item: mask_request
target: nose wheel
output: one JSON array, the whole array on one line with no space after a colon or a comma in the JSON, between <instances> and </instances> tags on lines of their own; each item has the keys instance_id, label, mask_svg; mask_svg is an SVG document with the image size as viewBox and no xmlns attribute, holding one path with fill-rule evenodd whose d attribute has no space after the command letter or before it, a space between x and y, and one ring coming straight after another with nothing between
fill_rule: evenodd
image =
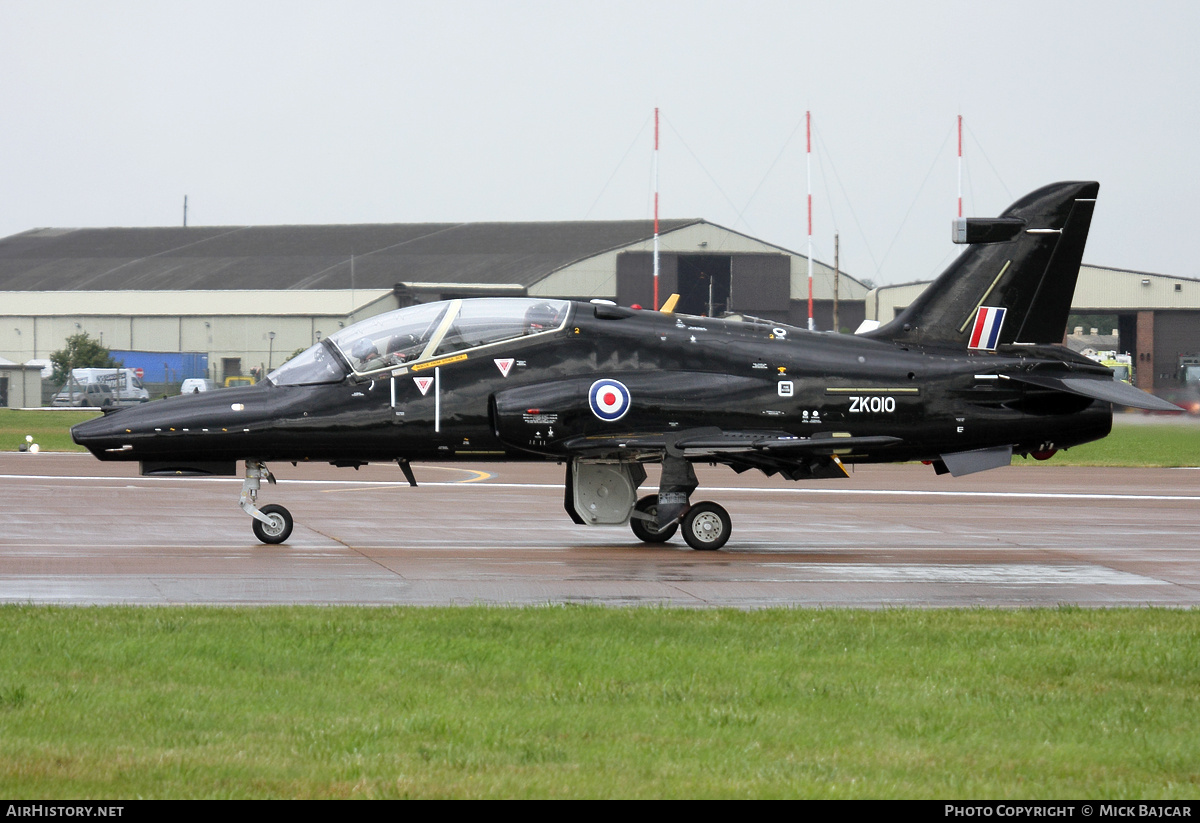
<instances>
[{"instance_id":1,"label":"nose wheel","mask_svg":"<svg viewBox=\"0 0 1200 823\"><path fill-rule=\"evenodd\" d=\"M681 529L685 540L692 549L700 551L715 551L723 547L729 539L731 532L731 519L727 511L716 503L705 501L692 506L682 518Z\"/></svg>"},{"instance_id":2,"label":"nose wheel","mask_svg":"<svg viewBox=\"0 0 1200 823\"><path fill-rule=\"evenodd\" d=\"M258 507L256 502L262 479L274 485L277 481L262 462L248 459L239 504L243 510L253 518L252 527L255 536L264 544L280 544L287 540L293 529L294 521L289 511L283 506L272 504Z\"/></svg>"},{"instance_id":3,"label":"nose wheel","mask_svg":"<svg viewBox=\"0 0 1200 823\"><path fill-rule=\"evenodd\" d=\"M260 541L266 544L279 544L287 540L293 529L294 522L290 513L285 507L275 504L270 504L259 508L260 513L267 518L266 522L255 518L252 523L252 528L255 535Z\"/></svg>"}]
</instances>

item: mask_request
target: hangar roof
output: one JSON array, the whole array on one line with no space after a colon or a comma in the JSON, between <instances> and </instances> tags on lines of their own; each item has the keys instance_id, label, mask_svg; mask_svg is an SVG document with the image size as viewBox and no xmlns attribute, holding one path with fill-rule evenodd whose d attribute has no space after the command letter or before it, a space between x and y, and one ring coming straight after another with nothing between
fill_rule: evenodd
<instances>
[{"instance_id":1,"label":"hangar roof","mask_svg":"<svg viewBox=\"0 0 1200 823\"><path fill-rule=\"evenodd\" d=\"M227 290L391 289L398 282L502 284L532 285L565 265L653 237L653 221L510 222L209 227L36 229L0 239L0 291ZM660 235L705 221L697 219L660 221Z\"/></svg>"}]
</instances>

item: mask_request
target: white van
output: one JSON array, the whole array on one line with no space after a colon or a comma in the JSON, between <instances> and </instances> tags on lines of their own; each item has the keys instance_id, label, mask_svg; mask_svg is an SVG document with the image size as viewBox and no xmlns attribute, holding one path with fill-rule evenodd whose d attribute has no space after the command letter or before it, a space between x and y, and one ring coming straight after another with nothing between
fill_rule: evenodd
<instances>
[{"instance_id":1,"label":"white van","mask_svg":"<svg viewBox=\"0 0 1200 823\"><path fill-rule=\"evenodd\" d=\"M132 405L149 401L150 397L141 380L132 368L81 368L72 370L72 379L81 385L100 383L107 385L114 397L115 405Z\"/></svg>"},{"instance_id":2,"label":"white van","mask_svg":"<svg viewBox=\"0 0 1200 823\"><path fill-rule=\"evenodd\" d=\"M202 378L189 378L184 380L181 386L181 394L201 393L214 390L217 386L213 380Z\"/></svg>"}]
</instances>

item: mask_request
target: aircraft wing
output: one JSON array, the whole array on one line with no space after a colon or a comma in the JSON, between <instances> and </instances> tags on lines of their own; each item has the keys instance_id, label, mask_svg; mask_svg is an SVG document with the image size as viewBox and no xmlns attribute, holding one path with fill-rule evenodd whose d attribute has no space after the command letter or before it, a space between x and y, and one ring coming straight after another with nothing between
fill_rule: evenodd
<instances>
[{"instance_id":1,"label":"aircraft wing","mask_svg":"<svg viewBox=\"0 0 1200 823\"><path fill-rule=\"evenodd\" d=\"M1184 410L1178 406L1120 381L1098 377L1058 376L1035 374L1022 374L1018 375L1008 375L1008 379L1031 385L1109 402L1115 405L1165 412L1179 412Z\"/></svg>"},{"instance_id":2,"label":"aircraft wing","mask_svg":"<svg viewBox=\"0 0 1200 823\"><path fill-rule=\"evenodd\" d=\"M837 455L863 452L894 446L902 442L902 438L887 436L855 437L824 433L803 437L780 431L725 431L714 427L679 432L575 437L562 444L566 449L579 454L623 452L642 453L659 452L693 461L709 461L727 464L739 473L751 469L759 469L769 476L779 472L790 479L840 477L846 474Z\"/></svg>"},{"instance_id":3,"label":"aircraft wing","mask_svg":"<svg viewBox=\"0 0 1200 823\"><path fill-rule=\"evenodd\" d=\"M892 446L901 442L902 438L887 436L856 437L827 433L816 434L810 437L802 437L779 431L727 431L714 428L705 428L667 434L659 433L592 436L583 436L570 439L563 444L568 450L577 452L623 450L635 451L670 450L678 456L695 457L750 453L773 453L792 456L826 456Z\"/></svg>"},{"instance_id":4,"label":"aircraft wing","mask_svg":"<svg viewBox=\"0 0 1200 823\"><path fill-rule=\"evenodd\" d=\"M853 437L826 433L805 437L779 433L741 432L722 432L717 436L698 435L679 439L675 445L688 456L708 456L722 454L764 453L790 456L829 456L892 446L901 442L901 438L888 436Z\"/></svg>"}]
</instances>

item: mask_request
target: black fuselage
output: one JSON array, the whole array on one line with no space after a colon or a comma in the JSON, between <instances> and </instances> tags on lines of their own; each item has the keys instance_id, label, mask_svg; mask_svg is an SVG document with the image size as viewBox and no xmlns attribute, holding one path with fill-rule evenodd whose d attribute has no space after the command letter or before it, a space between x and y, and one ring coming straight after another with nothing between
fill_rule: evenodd
<instances>
[{"instance_id":1,"label":"black fuselage","mask_svg":"<svg viewBox=\"0 0 1200 823\"><path fill-rule=\"evenodd\" d=\"M1034 387L1005 377L1045 369L1095 377L1107 370L1058 346L1002 346L998 352L963 352L764 324L626 310L575 303L565 326L558 333L479 347L366 379L351 376L334 383L278 386L269 383L172 398L122 410L74 427L73 438L100 458L196 467L240 460L357 463L408 460L553 459L567 457L582 440L602 444L606 435L664 435L713 426L725 431L773 431L803 438L835 432L855 437L886 435L902 441L886 449L864 449L841 456L842 462L886 462L936 459L939 454L1010 445L1017 454L1064 448L1104 437L1111 428L1111 406L1103 401ZM629 389L628 406L617 420L601 419L589 405L588 390L601 377L618 381Z\"/></svg>"}]
</instances>

